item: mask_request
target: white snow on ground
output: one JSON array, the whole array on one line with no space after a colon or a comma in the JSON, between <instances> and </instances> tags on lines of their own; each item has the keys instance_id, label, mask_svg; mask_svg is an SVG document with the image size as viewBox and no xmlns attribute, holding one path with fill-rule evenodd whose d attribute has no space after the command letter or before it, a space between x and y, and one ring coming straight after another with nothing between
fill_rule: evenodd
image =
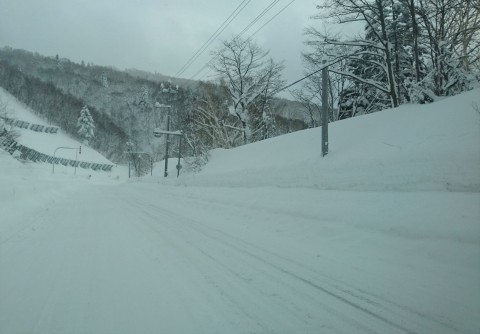
<instances>
[{"instance_id":1,"label":"white snow on ground","mask_svg":"<svg viewBox=\"0 0 480 334\"><path fill-rule=\"evenodd\" d=\"M212 153L211 164L206 166L201 176L194 175L187 181L202 185L261 186L265 185L301 187L313 187L323 189L397 191L439 190L480 191L480 173L476 167L480 162L480 114L472 108L472 103L480 104L480 89L433 104L418 106L410 105L330 124L329 153L324 159L320 157L321 129L313 129L264 141L229 151L218 150Z\"/></svg>"},{"instance_id":2,"label":"white snow on ground","mask_svg":"<svg viewBox=\"0 0 480 334\"><path fill-rule=\"evenodd\" d=\"M17 141L21 144L42 153L53 156L55 150L59 147L79 148L81 146L81 154L77 155L78 161L92 162L102 164L114 164L96 151L72 138L61 130L55 134L48 134L40 132L36 132L28 129L22 129L18 127L14 130L20 134L20 136ZM5 105L10 117L16 119L34 124L49 126L56 126L50 124L34 114L29 108L17 100L10 94L0 87L0 104ZM55 156L73 160L76 160L76 150L68 149L60 149L56 151ZM80 110L77 112L80 114Z\"/></svg>"},{"instance_id":3,"label":"white snow on ground","mask_svg":"<svg viewBox=\"0 0 480 334\"><path fill-rule=\"evenodd\" d=\"M308 130L227 151L217 149L201 173L175 175L175 160L170 161L170 177L163 179L163 163L159 163L152 176L126 181L126 171L74 176L70 168L52 176L49 166L19 163L0 150L0 333L480 333L480 127L480 115L471 105L480 102L479 89L426 106L408 106L330 124L330 155L320 158L321 129Z\"/></svg>"}]
</instances>

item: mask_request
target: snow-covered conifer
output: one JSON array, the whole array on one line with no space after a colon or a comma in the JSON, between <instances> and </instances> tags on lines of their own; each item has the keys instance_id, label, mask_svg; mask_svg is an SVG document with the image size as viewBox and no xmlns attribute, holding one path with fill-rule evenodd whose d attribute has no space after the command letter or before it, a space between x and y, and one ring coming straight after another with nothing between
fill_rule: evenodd
<instances>
[{"instance_id":1,"label":"snow-covered conifer","mask_svg":"<svg viewBox=\"0 0 480 334\"><path fill-rule=\"evenodd\" d=\"M94 131L95 127L93 119L87 106L84 106L80 112L80 116L77 122L78 133L79 135L83 140L84 144L88 145L91 139L93 139L94 135Z\"/></svg>"},{"instance_id":2,"label":"snow-covered conifer","mask_svg":"<svg viewBox=\"0 0 480 334\"><path fill-rule=\"evenodd\" d=\"M103 71L100 78L102 85L104 88L108 88L109 86L109 82L108 77L105 71Z\"/></svg>"}]
</instances>

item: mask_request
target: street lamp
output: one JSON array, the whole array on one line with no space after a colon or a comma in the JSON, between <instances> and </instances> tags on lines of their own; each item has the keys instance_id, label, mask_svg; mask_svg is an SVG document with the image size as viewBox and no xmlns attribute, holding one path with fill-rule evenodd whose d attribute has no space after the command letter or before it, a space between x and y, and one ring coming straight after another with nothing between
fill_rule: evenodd
<instances>
[{"instance_id":1,"label":"street lamp","mask_svg":"<svg viewBox=\"0 0 480 334\"><path fill-rule=\"evenodd\" d=\"M76 175L77 164L78 158L78 153L82 154L81 153L81 146L77 147L58 147L54 150L52 164L52 174L54 174L55 160L55 156L57 151L60 149L76 150L75 164L74 167L75 167L74 171L74 175Z\"/></svg>"}]
</instances>

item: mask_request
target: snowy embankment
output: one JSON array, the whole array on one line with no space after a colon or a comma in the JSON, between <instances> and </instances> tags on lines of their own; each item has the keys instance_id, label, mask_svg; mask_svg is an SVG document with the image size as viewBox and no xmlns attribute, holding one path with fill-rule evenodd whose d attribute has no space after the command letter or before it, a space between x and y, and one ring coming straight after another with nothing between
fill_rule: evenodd
<instances>
[{"instance_id":1,"label":"snowy embankment","mask_svg":"<svg viewBox=\"0 0 480 334\"><path fill-rule=\"evenodd\" d=\"M99 184L92 179L64 174L54 175L40 165L19 163L0 151L0 274L0 332L11 333L427 333L479 333L480 322L480 115L471 104L480 104L479 90L426 106L409 106L330 124L330 155L320 158L320 129L304 131L227 151L217 149L201 173L175 176L175 163L170 162L170 178L163 179L163 164L158 164L153 176L121 183L113 179Z\"/></svg>"},{"instance_id":2,"label":"snowy embankment","mask_svg":"<svg viewBox=\"0 0 480 334\"><path fill-rule=\"evenodd\" d=\"M89 162L100 164L114 164L96 151L72 138L61 130L57 133L36 132L31 130L14 127L14 130L20 135L17 140L18 143L42 153L52 156L60 157L67 159ZM47 122L34 114L32 110L16 99L0 86L0 106L5 106L8 117L35 124L50 126ZM60 147L78 148L82 146L81 154L78 156L78 150L70 149L60 149L55 152L56 149Z\"/></svg>"},{"instance_id":3,"label":"snowy embankment","mask_svg":"<svg viewBox=\"0 0 480 334\"><path fill-rule=\"evenodd\" d=\"M189 185L309 187L323 189L377 191L480 191L480 172L476 166L480 166L480 90L476 90L429 105L405 105L398 108L330 124L329 153L325 158L321 158L321 129L317 128L279 137L231 150L217 150L213 152L209 163L200 174L183 178L179 181Z\"/></svg>"}]
</instances>

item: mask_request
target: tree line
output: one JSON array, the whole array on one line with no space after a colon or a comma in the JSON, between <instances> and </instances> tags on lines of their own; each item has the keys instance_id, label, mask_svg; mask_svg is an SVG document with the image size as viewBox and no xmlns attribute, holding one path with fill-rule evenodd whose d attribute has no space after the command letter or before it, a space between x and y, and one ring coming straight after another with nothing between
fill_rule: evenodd
<instances>
[{"instance_id":1,"label":"tree line","mask_svg":"<svg viewBox=\"0 0 480 334\"><path fill-rule=\"evenodd\" d=\"M76 137L79 124L82 139L89 139L94 147L116 161L129 159L125 152L148 153L153 161L162 160L168 135L156 139L152 132L157 128L183 131L185 147L181 150L194 167L200 167L208 158L208 152L215 148L231 148L308 127L320 126L321 100L322 89L319 70L327 65L329 71L328 96L331 121L377 111L407 103L430 103L441 97L454 95L478 85L480 74L480 12L478 0L326 0L313 18L341 25L360 24L364 30L352 37L347 37L314 27L305 30L305 49L302 55L308 77L293 93L298 103L293 105L274 97L286 83L282 78L283 63L275 61L254 40L237 38L223 41L212 53L213 58L209 65L215 76L215 81L186 82L186 86L179 86L161 76L152 75L153 80L140 71L120 71L114 68L82 63L77 64L60 57L46 57L20 50L0 49L0 85L45 118ZM91 113L91 119L85 116L79 121L79 112L87 106ZM172 149L177 152L176 141L171 141ZM285 108L291 108L290 116L286 115ZM95 138L90 134L95 127ZM129 73L141 73L135 77Z\"/></svg>"},{"instance_id":2,"label":"tree line","mask_svg":"<svg viewBox=\"0 0 480 334\"><path fill-rule=\"evenodd\" d=\"M131 155L124 152L145 152L151 155L154 161L161 160L165 151L166 137L156 138L152 134L156 127L166 130L167 119L172 130L182 130L184 138L182 151L194 166L201 165L208 157L208 151L215 148L230 148L282 134L306 128L302 113L293 102L272 97L273 93L280 83L281 64L275 62L252 41L236 40L232 42L226 42L218 49L215 66L219 72L218 81L189 83L186 87L178 86L171 80L158 81L132 75L114 68L96 66L82 62L77 64L60 57L46 57L26 51L7 48L0 49L0 84L23 102L30 106L46 120L59 126L73 136L83 141L86 136L78 133L78 122L81 111L86 106L90 112L95 129L95 135L90 144L116 162L125 162ZM227 50L232 54L239 51L234 62L222 68L221 63L228 55ZM174 155L178 149L176 141L171 143ZM155 105L170 105L169 112Z\"/></svg>"},{"instance_id":3,"label":"tree line","mask_svg":"<svg viewBox=\"0 0 480 334\"><path fill-rule=\"evenodd\" d=\"M310 127L320 126L322 93L319 69L328 66L329 75L328 96L331 121L399 106L406 103L430 103L442 97L455 95L478 85L480 76L480 13L478 0L327 0L324 5L318 6L319 14L313 17L340 24L359 23L363 26L363 31L350 39L311 27L306 30L306 49L303 53L306 74L312 74L294 94L306 112ZM183 110L188 111L177 125L176 129L182 129L194 156L203 157L210 149L218 147L228 148L272 137L283 132L276 127L273 98L286 83L282 80L283 63L275 61L251 39L234 38L223 42L212 54L214 59L208 64L215 74L218 81L214 83L202 83Z\"/></svg>"},{"instance_id":4,"label":"tree line","mask_svg":"<svg viewBox=\"0 0 480 334\"><path fill-rule=\"evenodd\" d=\"M329 65L330 81L329 99L331 104L336 107L336 113L331 114L331 119L338 119L373 112L407 103L427 103L432 102L443 96L451 96L472 88L478 84L480 68L480 2L476 0L326 0L325 4L317 6L318 12L313 18L344 26L351 24L361 24L364 28L362 32L351 38L329 32L328 28L309 27L306 32L306 49L303 55L307 71L313 72L325 65ZM318 76L311 76L296 93L299 100L312 111L316 109L321 96Z\"/></svg>"}]
</instances>

